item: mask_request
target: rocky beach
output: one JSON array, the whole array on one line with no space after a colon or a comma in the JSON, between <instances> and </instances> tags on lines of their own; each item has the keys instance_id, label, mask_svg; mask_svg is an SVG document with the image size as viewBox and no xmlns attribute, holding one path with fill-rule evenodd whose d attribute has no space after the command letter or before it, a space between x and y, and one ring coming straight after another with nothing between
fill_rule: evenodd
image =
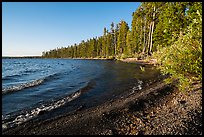
<instances>
[{"instance_id":1,"label":"rocky beach","mask_svg":"<svg viewBox=\"0 0 204 137\"><path fill-rule=\"evenodd\" d=\"M120 98L111 100L101 105L87 109L80 108L74 112L57 117L46 120L34 119L36 120L31 120L16 127L2 132L5 135L66 135L202 135L202 87L201 83L195 83L193 90L184 92L180 92L174 85L175 84L168 85L163 82L164 77L162 75L161 78L145 87L144 89L138 92L133 92L129 94L121 96Z\"/></svg>"}]
</instances>

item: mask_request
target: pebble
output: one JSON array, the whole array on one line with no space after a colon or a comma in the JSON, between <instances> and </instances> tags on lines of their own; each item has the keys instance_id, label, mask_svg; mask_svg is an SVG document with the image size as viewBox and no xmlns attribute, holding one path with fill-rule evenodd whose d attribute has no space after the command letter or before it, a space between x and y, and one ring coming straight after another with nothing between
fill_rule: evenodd
<instances>
[{"instance_id":1,"label":"pebble","mask_svg":"<svg viewBox=\"0 0 204 137\"><path fill-rule=\"evenodd\" d=\"M2 124L2 128L4 129L8 127L7 126L6 124Z\"/></svg>"},{"instance_id":2,"label":"pebble","mask_svg":"<svg viewBox=\"0 0 204 137\"><path fill-rule=\"evenodd\" d=\"M94 130L101 130L101 135L111 135L115 134L132 135L189 135L191 134L202 135L202 124L200 119L195 119L200 115L202 115L202 92L196 94L188 93L178 92L173 92L173 94L169 94L162 98L150 98L151 101L146 101L147 102L146 107L139 110L134 110L130 111L129 109L121 109L112 111L109 113L102 113L101 111L102 116L100 115L102 123L99 128L89 124L85 125L86 128L90 127ZM2 128L6 127L6 125L2 124ZM108 125L111 129L106 129ZM117 133L115 130L111 130L117 128ZM148 96L144 97L147 100ZM117 114L117 119L115 115L115 114ZM157 95L160 96L160 94Z\"/></svg>"}]
</instances>

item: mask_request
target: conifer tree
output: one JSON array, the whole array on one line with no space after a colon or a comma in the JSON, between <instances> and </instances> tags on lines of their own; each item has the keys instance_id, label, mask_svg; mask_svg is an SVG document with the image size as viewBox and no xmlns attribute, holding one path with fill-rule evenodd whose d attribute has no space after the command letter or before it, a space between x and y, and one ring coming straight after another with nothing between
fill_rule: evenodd
<instances>
[{"instance_id":1,"label":"conifer tree","mask_svg":"<svg viewBox=\"0 0 204 137\"><path fill-rule=\"evenodd\" d=\"M121 56L124 51L124 50L126 47L126 39L127 33L129 29L128 24L124 21L122 20L119 25L119 30L117 42L117 49L118 47L117 51L119 56Z\"/></svg>"}]
</instances>

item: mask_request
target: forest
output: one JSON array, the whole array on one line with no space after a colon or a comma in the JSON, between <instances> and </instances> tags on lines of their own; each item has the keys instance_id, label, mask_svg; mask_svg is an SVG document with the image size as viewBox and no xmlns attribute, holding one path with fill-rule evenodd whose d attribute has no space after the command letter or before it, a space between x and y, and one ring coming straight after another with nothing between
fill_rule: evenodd
<instances>
[{"instance_id":1,"label":"forest","mask_svg":"<svg viewBox=\"0 0 204 137\"><path fill-rule=\"evenodd\" d=\"M189 84L196 80L202 80L202 2L141 2L141 4L137 10L132 13L132 21L130 27L123 19L118 23L110 23L110 28L103 28L103 35L99 37L96 37L81 41L79 44L69 45L65 47L58 48L42 52L42 58L97 58L114 59L135 58L139 59L156 58L162 73L171 75L171 79L166 80L170 82L175 79L178 79L180 84L177 85L182 89L187 88Z\"/></svg>"}]
</instances>

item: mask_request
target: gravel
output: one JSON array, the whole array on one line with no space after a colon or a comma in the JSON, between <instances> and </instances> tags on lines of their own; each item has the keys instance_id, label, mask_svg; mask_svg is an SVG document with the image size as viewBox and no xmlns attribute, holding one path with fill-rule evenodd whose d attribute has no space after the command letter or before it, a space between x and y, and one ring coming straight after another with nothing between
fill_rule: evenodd
<instances>
[{"instance_id":1,"label":"gravel","mask_svg":"<svg viewBox=\"0 0 204 137\"><path fill-rule=\"evenodd\" d=\"M129 95L123 96L123 98L115 99L93 108L79 110L73 113L60 116L56 118L52 118L48 120L43 121L37 120L33 121L29 121L16 127L3 132L3 134L10 135L16 134L17 135L30 135L34 134L39 135L202 135L202 83L195 84L193 90L184 92L181 92L176 88L172 85L166 85L163 81L159 81L152 84L139 92L134 93Z\"/></svg>"}]
</instances>

